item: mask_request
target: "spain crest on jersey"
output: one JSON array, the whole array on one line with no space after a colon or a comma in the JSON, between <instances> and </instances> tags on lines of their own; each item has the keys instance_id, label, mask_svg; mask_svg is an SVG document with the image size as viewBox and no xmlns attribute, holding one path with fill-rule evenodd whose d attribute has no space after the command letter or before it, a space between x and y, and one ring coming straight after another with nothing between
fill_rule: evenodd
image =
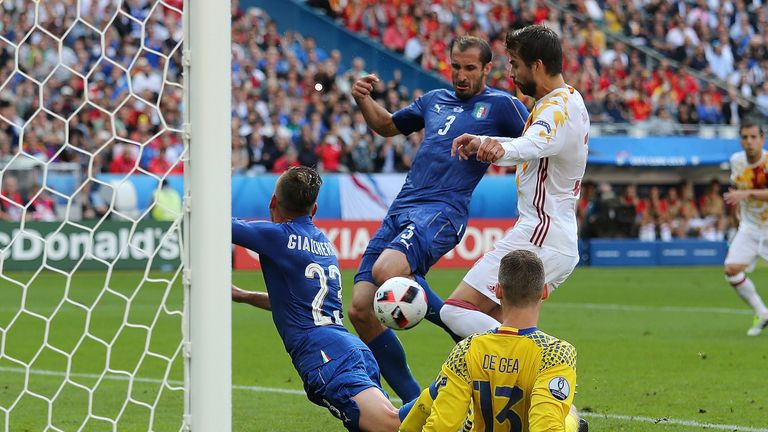
<instances>
[{"instance_id":1,"label":"spain crest on jersey","mask_svg":"<svg viewBox=\"0 0 768 432\"><path fill-rule=\"evenodd\" d=\"M472 114L473 117L478 120L485 119L488 115L491 106L490 103L479 102L474 105L474 108Z\"/></svg>"}]
</instances>

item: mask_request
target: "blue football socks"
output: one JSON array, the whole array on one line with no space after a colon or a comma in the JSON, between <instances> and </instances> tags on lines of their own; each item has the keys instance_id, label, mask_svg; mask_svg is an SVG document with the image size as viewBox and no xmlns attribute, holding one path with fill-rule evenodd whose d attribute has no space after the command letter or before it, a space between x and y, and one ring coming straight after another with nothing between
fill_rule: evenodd
<instances>
[{"instance_id":1,"label":"blue football socks","mask_svg":"<svg viewBox=\"0 0 768 432\"><path fill-rule=\"evenodd\" d=\"M428 309L425 318L434 324L438 325L452 337L455 342L459 342L463 339L452 332L445 323L444 324L440 316L440 311L444 304L443 300L438 295L432 291L424 277L419 275L414 275L415 279L425 290L427 297Z\"/></svg>"},{"instance_id":2,"label":"blue football socks","mask_svg":"<svg viewBox=\"0 0 768 432\"><path fill-rule=\"evenodd\" d=\"M417 398L420 393L420 387L412 375L406 361L405 353L401 343L392 329L387 329L367 344L377 361L382 375L398 396L404 401L410 401Z\"/></svg>"}]
</instances>

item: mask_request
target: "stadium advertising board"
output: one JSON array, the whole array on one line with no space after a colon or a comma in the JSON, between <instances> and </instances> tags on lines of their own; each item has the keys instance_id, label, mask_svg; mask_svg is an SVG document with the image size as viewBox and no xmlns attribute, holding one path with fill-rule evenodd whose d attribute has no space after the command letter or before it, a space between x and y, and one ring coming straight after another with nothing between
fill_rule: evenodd
<instances>
[{"instance_id":1,"label":"stadium advertising board","mask_svg":"<svg viewBox=\"0 0 768 432\"><path fill-rule=\"evenodd\" d=\"M78 267L82 269L103 270L108 265L116 264L116 269L145 269L149 259L153 269L168 270L179 267L180 249L177 230L169 232L172 223L148 221L136 224L119 221L106 221L98 225L96 221L75 224L56 222L27 222L22 230L17 223L0 222L0 260L2 271L14 271L37 270L45 262L48 266L65 271L70 271L82 260Z\"/></svg>"},{"instance_id":2,"label":"stadium advertising board","mask_svg":"<svg viewBox=\"0 0 768 432\"><path fill-rule=\"evenodd\" d=\"M727 251L727 245L726 241L678 240L672 242L606 239L589 241L590 265L595 266L649 266L672 265L720 265L724 262Z\"/></svg>"},{"instance_id":3,"label":"stadium advertising board","mask_svg":"<svg viewBox=\"0 0 768 432\"><path fill-rule=\"evenodd\" d=\"M514 225L516 219L471 219L462 240L459 245L443 257L434 267L439 268L468 268L487 251L491 249L496 241L503 237L506 231ZM341 269L356 269L371 237L380 226L380 222L366 221L319 220L315 222L336 248ZM235 247L235 253L233 263L235 269L260 269L258 254L240 247Z\"/></svg>"}]
</instances>

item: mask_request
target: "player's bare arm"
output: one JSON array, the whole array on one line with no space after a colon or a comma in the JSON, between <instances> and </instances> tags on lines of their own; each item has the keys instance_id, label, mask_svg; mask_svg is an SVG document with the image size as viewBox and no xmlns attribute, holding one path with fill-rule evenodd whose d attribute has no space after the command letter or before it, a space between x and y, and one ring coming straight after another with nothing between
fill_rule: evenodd
<instances>
[{"instance_id":1,"label":"player's bare arm","mask_svg":"<svg viewBox=\"0 0 768 432\"><path fill-rule=\"evenodd\" d=\"M363 77L354 83L351 93L362 113L369 127L377 133L386 137L394 136L400 134L392 119L392 115L387 110L372 99L371 94L375 83L379 82L379 78L371 74Z\"/></svg>"},{"instance_id":2,"label":"player's bare arm","mask_svg":"<svg viewBox=\"0 0 768 432\"><path fill-rule=\"evenodd\" d=\"M722 196L727 204L732 205L736 204L746 199L753 199L765 201L768 201L768 189L756 189L742 190L731 189Z\"/></svg>"},{"instance_id":3,"label":"player's bare arm","mask_svg":"<svg viewBox=\"0 0 768 432\"><path fill-rule=\"evenodd\" d=\"M263 292L246 291L232 284L231 290L231 294L233 302L249 304L255 307L266 310L271 310L271 305L268 294L269 293Z\"/></svg>"}]
</instances>

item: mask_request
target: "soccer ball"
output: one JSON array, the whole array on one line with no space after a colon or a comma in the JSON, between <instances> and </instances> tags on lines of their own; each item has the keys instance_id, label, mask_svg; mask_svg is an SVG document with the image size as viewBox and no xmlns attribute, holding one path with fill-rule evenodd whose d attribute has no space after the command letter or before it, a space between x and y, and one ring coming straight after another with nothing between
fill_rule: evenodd
<instances>
[{"instance_id":1,"label":"soccer ball","mask_svg":"<svg viewBox=\"0 0 768 432\"><path fill-rule=\"evenodd\" d=\"M420 322L426 314L428 308L425 290L416 281L403 277L395 277L388 280L381 285L375 294L373 306L379 321L389 328L400 330L411 328Z\"/></svg>"}]
</instances>

